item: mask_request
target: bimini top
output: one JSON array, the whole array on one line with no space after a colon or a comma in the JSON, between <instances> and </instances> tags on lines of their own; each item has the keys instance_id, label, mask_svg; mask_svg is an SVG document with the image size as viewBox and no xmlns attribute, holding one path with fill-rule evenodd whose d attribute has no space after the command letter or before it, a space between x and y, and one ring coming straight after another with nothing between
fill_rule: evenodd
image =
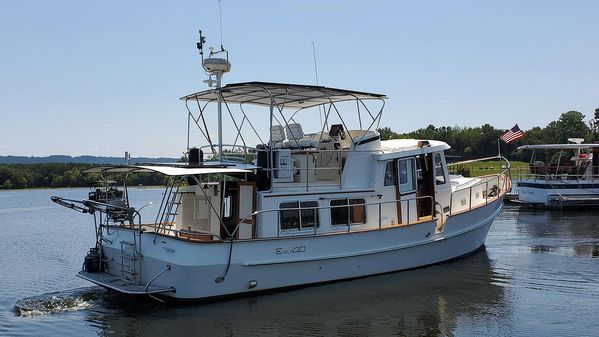
<instances>
[{"instance_id":1,"label":"bimini top","mask_svg":"<svg viewBox=\"0 0 599 337\"><path fill-rule=\"evenodd\" d=\"M229 84L221 88L222 95L225 102L245 103L266 106L273 104L281 107L298 108L307 108L325 104L333 103L352 100L375 99L387 99L386 95L332 88L321 86L275 83L261 82L248 82L244 83L239 83ZM181 100L193 100L209 102L217 100L218 96L215 90L206 90L182 97Z\"/></svg>"},{"instance_id":2,"label":"bimini top","mask_svg":"<svg viewBox=\"0 0 599 337\"><path fill-rule=\"evenodd\" d=\"M236 173L250 173L250 170L246 169L231 167L209 167L165 166L135 165L115 165L113 166L102 166L94 167L84 170L83 173L130 173L155 172L170 176L176 176L197 175L215 173L221 173L225 174Z\"/></svg>"},{"instance_id":3,"label":"bimini top","mask_svg":"<svg viewBox=\"0 0 599 337\"><path fill-rule=\"evenodd\" d=\"M516 150L530 150L528 149L536 150L543 149L541 150L560 149L580 149L595 148L599 148L599 144L575 144L570 143L566 144L547 144L527 145L519 146Z\"/></svg>"}]
</instances>

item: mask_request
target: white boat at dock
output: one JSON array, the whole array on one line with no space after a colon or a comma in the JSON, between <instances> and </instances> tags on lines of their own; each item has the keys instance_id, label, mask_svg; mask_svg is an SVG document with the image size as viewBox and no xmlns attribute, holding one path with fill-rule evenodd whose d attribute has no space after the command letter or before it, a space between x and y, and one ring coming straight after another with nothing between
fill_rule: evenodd
<instances>
[{"instance_id":1,"label":"white boat at dock","mask_svg":"<svg viewBox=\"0 0 599 337\"><path fill-rule=\"evenodd\" d=\"M527 205L545 207L582 207L599 206L599 144L584 144L582 138L572 138L568 144L545 144L520 146L518 150L532 150L531 160L527 169L514 172L515 192L518 197L514 201ZM549 156L548 153L552 153L556 159L549 158L547 162L538 160L537 152Z\"/></svg>"},{"instance_id":2,"label":"white boat at dock","mask_svg":"<svg viewBox=\"0 0 599 337\"><path fill-rule=\"evenodd\" d=\"M96 241L78 276L103 287L124 293L182 299L201 299L353 278L414 268L449 260L471 253L483 245L492 222L501 210L504 196L511 186L507 171L475 178L449 175L445 159L446 143L433 140L401 139L382 141L377 130L385 103L386 95L319 86L257 82L238 83L221 86L221 78L230 68L228 58L217 58L224 49L202 60L213 88L181 97L188 110L188 163L168 165L133 165L92 167L85 172L104 175L152 172L170 177L158 213L153 222L143 222L125 187L120 191L95 189L85 201L53 197L54 202L95 216ZM206 145L195 149L198 136L204 139ZM230 135L230 144L222 140Z\"/></svg>"}]
</instances>

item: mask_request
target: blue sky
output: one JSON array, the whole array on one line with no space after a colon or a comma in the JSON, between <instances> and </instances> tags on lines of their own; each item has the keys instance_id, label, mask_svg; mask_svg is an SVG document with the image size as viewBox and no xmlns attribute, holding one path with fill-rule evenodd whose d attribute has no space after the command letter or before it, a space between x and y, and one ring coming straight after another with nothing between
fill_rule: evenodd
<instances>
[{"instance_id":1,"label":"blue sky","mask_svg":"<svg viewBox=\"0 0 599 337\"><path fill-rule=\"evenodd\" d=\"M240 1L222 0L224 45L230 52L232 70L225 78L225 82L266 81L314 84L312 41L316 44L320 85L384 93L389 97L381 124L400 133L429 125L478 126L487 123L506 129L517 123L524 129L545 125L567 110L578 110L590 118L599 104L599 27L596 23L599 6L598 1L480 1ZM3 1L0 7L0 155L36 155L65 154L120 155L127 150L135 156L179 156L186 146L186 109L178 97L206 88L195 45L199 28L207 35L209 45L219 45L218 1Z\"/></svg>"}]
</instances>

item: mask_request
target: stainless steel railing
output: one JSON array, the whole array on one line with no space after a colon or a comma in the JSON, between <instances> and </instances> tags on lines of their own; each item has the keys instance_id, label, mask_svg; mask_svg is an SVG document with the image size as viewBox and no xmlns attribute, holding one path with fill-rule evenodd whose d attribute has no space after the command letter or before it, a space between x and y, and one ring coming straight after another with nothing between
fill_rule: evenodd
<instances>
[{"instance_id":1,"label":"stainless steel railing","mask_svg":"<svg viewBox=\"0 0 599 337\"><path fill-rule=\"evenodd\" d=\"M558 180L591 181L599 180L599 166L568 166L546 165L534 165L536 166L522 167L516 167L512 175L514 179L523 180L529 180L552 181Z\"/></svg>"},{"instance_id":2,"label":"stainless steel railing","mask_svg":"<svg viewBox=\"0 0 599 337\"><path fill-rule=\"evenodd\" d=\"M233 238L239 231L241 224L249 224L255 225L258 217L270 214L276 214L277 220L277 230L276 235L261 237L259 239L280 238L284 232L290 233L282 228L280 223L281 212L298 210L298 214L301 218L301 210L313 210L318 213L321 210L329 210L329 215L331 209L347 208L347 215L348 223L341 225L332 225L333 228L341 229L343 226L348 233L356 231L373 230L378 230L400 224L403 225L410 225L427 220L436 219L434 198L431 196L422 196L401 200L397 200L374 203L362 203L342 205L313 207L301 207L263 210L254 212L238 222L231 234ZM142 224L139 229L144 228L160 232L165 235L171 235L185 239L197 236L208 236L215 237L219 240L224 240L218 234L207 231L189 230L168 228L159 224ZM388 204L398 204L406 206L406 224L399 218L397 224L383 224L383 219L382 206ZM430 203L430 212L416 217L412 220L411 212L417 212L417 209L410 209L410 203L417 203L421 200L428 200ZM310 230L297 231L301 234L294 236L316 236L339 232L339 230L327 231L317 231L320 226L320 222L316 221ZM351 223L351 212L354 207L364 207L365 215L365 223ZM376 208L378 214L376 222L368 221L373 218L368 216L368 208ZM356 225L366 225L366 228ZM375 227L371 226L376 223Z\"/></svg>"},{"instance_id":3,"label":"stainless steel railing","mask_svg":"<svg viewBox=\"0 0 599 337\"><path fill-rule=\"evenodd\" d=\"M430 217L435 220L435 205L433 196L423 196L406 199L372 203L365 203L349 204L332 206L308 207L280 208L257 211L247 216L238 223L230 235L234 236L238 232L241 225L250 221L255 224L257 216L263 216L267 214L276 213L277 221L277 233L275 237L281 237L282 232L287 232L280 227L281 212L298 210L299 220L301 224L301 210L312 210L316 211L325 210L329 210L336 209L347 208L347 224L339 225L330 225L334 228L338 228L345 227L347 234L353 231L363 231L362 227L356 227L356 225L368 225L367 229L381 229L385 227L394 226L399 224L404 225L409 225L422 222L421 218ZM386 204L398 204L403 205L406 205L407 212L406 217L407 222L403 224L402 219L398 219L398 224L383 225L382 218L382 206ZM410 202L418 202L418 200L426 200L428 199L430 203L430 213L421 216L417 216L415 221L411 221L410 212ZM365 223L351 223L351 210L356 207L364 207L365 215ZM372 227L372 222L368 222L368 211L369 206L375 206L377 210L377 221L378 227ZM332 231L322 232L318 233L319 224L315 223L309 234L307 230L303 231L304 235L316 236L320 234L326 234ZM260 237L264 239L269 237ZM415 208L414 212L418 211Z\"/></svg>"},{"instance_id":4,"label":"stainless steel railing","mask_svg":"<svg viewBox=\"0 0 599 337\"><path fill-rule=\"evenodd\" d=\"M506 194L511 188L511 181L505 170L504 172L490 176L482 176L478 178L482 180L476 184L455 190L451 193L449 205L449 216L465 212L470 211L474 208L485 205ZM455 201L459 199L460 205L456 205ZM467 198L458 198L463 195ZM475 196L473 202L473 195Z\"/></svg>"}]
</instances>

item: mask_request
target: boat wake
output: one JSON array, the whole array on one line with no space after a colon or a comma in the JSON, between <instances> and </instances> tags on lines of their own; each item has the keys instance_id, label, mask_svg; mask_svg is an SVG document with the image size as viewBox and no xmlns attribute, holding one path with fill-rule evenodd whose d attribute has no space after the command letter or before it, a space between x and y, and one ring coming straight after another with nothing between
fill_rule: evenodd
<instances>
[{"instance_id":1,"label":"boat wake","mask_svg":"<svg viewBox=\"0 0 599 337\"><path fill-rule=\"evenodd\" d=\"M77 311L90 308L94 302L98 300L104 291L99 289L76 289L78 290L64 291L44 294L21 299L16 302L14 308L17 316L26 317L36 317L65 312Z\"/></svg>"}]
</instances>

